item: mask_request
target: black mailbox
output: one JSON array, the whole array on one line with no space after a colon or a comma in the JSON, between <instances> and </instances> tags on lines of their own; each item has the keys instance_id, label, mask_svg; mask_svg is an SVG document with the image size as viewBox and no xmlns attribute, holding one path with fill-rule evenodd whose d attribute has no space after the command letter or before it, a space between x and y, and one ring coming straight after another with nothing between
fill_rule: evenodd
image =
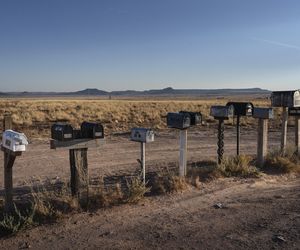
<instances>
[{"instance_id":1,"label":"black mailbox","mask_svg":"<svg viewBox=\"0 0 300 250\"><path fill-rule=\"evenodd\" d=\"M202 123L202 114L199 112L191 112L185 111L181 111L178 113L189 114L191 118L191 124L189 125L194 126Z\"/></svg>"},{"instance_id":2,"label":"black mailbox","mask_svg":"<svg viewBox=\"0 0 300 250\"><path fill-rule=\"evenodd\" d=\"M95 139L104 138L104 130L102 125L98 123L84 122L81 125L81 134L82 138L88 138Z\"/></svg>"},{"instance_id":3,"label":"black mailbox","mask_svg":"<svg viewBox=\"0 0 300 250\"><path fill-rule=\"evenodd\" d=\"M273 107L286 107L291 108L296 107L300 107L300 91L298 90L294 90L296 91L276 91L272 92L271 98L271 102Z\"/></svg>"},{"instance_id":4,"label":"black mailbox","mask_svg":"<svg viewBox=\"0 0 300 250\"><path fill-rule=\"evenodd\" d=\"M186 129L191 126L191 116L187 113L168 113L167 116L167 125L169 128Z\"/></svg>"},{"instance_id":5,"label":"black mailbox","mask_svg":"<svg viewBox=\"0 0 300 250\"><path fill-rule=\"evenodd\" d=\"M254 107L252 103L244 102L229 102L225 105L230 106L232 105L234 108L234 115L237 116L252 116Z\"/></svg>"},{"instance_id":6,"label":"black mailbox","mask_svg":"<svg viewBox=\"0 0 300 250\"><path fill-rule=\"evenodd\" d=\"M300 116L300 108L289 108L288 112L289 116Z\"/></svg>"},{"instance_id":7,"label":"black mailbox","mask_svg":"<svg viewBox=\"0 0 300 250\"><path fill-rule=\"evenodd\" d=\"M211 106L210 113L210 115L214 117L216 119L229 119L229 118L234 116L234 108L231 104L231 106Z\"/></svg>"},{"instance_id":8,"label":"black mailbox","mask_svg":"<svg viewBox=\"0 0 300 250\"><path fill-rule=\"evenodd\" d=\"M74 129L73 132L73 139L82 139L82 136L81 129Z\"/></svg>"},{"instance_id":9,"label":"black mailbox","mask_svg":"<svg viewBox=\"0 0 300 250\"><path fill-rule=\"evenodd\" d=\"M59 123L55 123L57 124L53 124L51 128L51 138L55 140L61 141L65 141L72 140L73 138L73 127L69 124Z\"/></svg>"}]
</instances>

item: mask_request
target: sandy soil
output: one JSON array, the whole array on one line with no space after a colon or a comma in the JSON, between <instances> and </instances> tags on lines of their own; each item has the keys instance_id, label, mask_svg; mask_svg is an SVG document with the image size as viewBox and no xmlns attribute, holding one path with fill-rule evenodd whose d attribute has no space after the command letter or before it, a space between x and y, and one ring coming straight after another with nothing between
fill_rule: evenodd
<instances>
[{"instance_id":1,"label":"sandy soil","mask_svg":"<svg viewBox=\"0 0 300 250\"><path fill-rule=\"evenodd\" d=\"M300 182L298 178L277 176L264 176L257 180L222 179L205 184L198 189L192 188L180 194L167 195L147 198L141 203L137 205L123 205L107 209L101 209L94 213L82 213L73 215L63 220L57 224L41 226L6 239L0 239L0 249L17 249L29 247L33 249L300 249ZM14 167L14 180L16 188L21 188L27 180L38 177L42 179L51 178L68 179L69 173L68 152L50 150L48 142L34 141L23 156L18 159ZM128 141L128 135L110 137L102 148L89 150L89 168L91 177L116 174L122 171L134 171L137 166L136 160L139 156L139 144ZM176 162L178 157L178 134L173 131L165 131L158 134L154 143L147 145L147 163L148 169L154 169L170 162ZM197 161L216 158L216 130L210 129L193 129L189 134L189 161ZM256 130L242 130L242 151L248 154L256 154ZM227 128L226 133L226 155L235 154L235 140L233 128ZM278 131L270 131L270 148L278 148L280 139ZM223 204L225 208L217 209L213 205L219 202ZM3 189L3 176L1 176L1 186ZM292 142L292 132L288 138Z\"/></svg>"}]
</instances>

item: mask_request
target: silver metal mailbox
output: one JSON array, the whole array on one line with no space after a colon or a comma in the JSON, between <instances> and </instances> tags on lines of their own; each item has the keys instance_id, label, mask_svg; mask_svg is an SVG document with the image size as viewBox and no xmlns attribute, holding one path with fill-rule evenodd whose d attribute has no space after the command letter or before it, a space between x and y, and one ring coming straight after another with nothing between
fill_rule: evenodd
<instances>
[{"instance_id":1,"label":"silver metal mailbox","mask_svg":"<svg viewBox=\"0 0 300 250\"><path fill-rule=\"evenodd\" d=\"M8 149L13 152L21 152L26 151L26 147L28 144L28 140L25 134L21 133L11 130L5 130L7 131L3 132L2 139L2 145L3 147Z\"/></svg>"},{"instance_id":2,"label":"silver metal mailbox","mask_svg":"<svg viewBox=\"0 0 300 250\"><path fill-rule=\"evenodd\" d=\"M253 111L253 116L254 118L267 119L273 119L274 117L273 109L271 108L257 108L255 107Z\"/></svg>"},{"instance_id":3,"label":"silver metal mailbox","mask_svg":"<svg viewBox=\"0 0 300 250\"><path fill-rule=\"evenodd\" d=\"M229 119L229 118L234 116L234 108L231 104L230 106L211 106L210 113L210 115L217 119L220 118L225 119Z\"/></svg>"},{"instance_id":4,"label":"silver metal mailbox","mask_svg":"<svg viewBox=\"0 0 300 250\"><path fill-rule=\"evenodd\" d=\"M131 131L131 139L132 141L148 143L149 142L153 142L154 140L154 131L152 129L142 128L132 128Z\"/></svg>"},{"instance_id":5,"label":"silver metal mailbox","mask_svg":"<svg viewBox=\"0 0 300 250\"><path fill-rule=\"evenodd\" d=\"M294 90L296 91L276 91L272 92L271 98L271 102L273 107L286 107L291 108L296 107L300 107L300 91L298 90Z\"/></svg>"}]
</instances>

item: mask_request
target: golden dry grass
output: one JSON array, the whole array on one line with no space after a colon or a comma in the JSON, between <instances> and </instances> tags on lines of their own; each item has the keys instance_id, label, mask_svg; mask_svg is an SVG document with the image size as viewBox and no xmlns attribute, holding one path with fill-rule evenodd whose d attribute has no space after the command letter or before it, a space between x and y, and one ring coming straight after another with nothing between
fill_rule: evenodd
<instances>
[{"instance_id":1,"label":"golden dry grass","mask_svg":"<svg viewBox=\"0 0 300 250\"><path fill-rule=\"evenodd\" d=\"M113 132L124 132L129 131L131 127L138 126L151 127L155 129L161 129L166 128L166 119L164 118L168 112L176 112L181 110L200 111L203 115L204 120L208 123L215 123L214 119L208 115L212 105L224 105L231 99L218 99L188 100L164 100L159 99L147 100L117 100L61 99L49 99L44 100L40 99L0 99L0 120L6 112L13 114L12 115L15 129L19 129L28 134L29 137L48 137L50 134L50 129L51 123L64 120L78 127L84 120L102 122L105 126L106 134ZM270 105L269 99L257 99L253 100L254 104L262 107ZM243 120L244 125L252 124L254 120Z\"/></svg>"}]
</instances>

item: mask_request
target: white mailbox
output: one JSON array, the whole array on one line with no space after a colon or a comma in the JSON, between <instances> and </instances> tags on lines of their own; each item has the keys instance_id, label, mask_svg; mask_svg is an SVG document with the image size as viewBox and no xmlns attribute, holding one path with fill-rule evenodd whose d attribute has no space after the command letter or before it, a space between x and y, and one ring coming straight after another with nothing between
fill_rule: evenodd
<instances>
[{"instance_id":1,"label":"white mailbox","mask_svg":"<svg viewBox=\"0 0 300 250\"><path fill-rule=\"evenodd\" d=\"M5 130L7 131L3 132L2 141L2 146L5 148L10 150L14 152L22 152L26 150L26 146L28 145L28 141L26 136L24 135L26 134L15 132L17 131L9 130Z\"/></svg>"},{"instance_id":2,"label":"white mailbox","mask_svg":"<svg viewBox=\"0 0 300 250\"><path fill-rule=\"evenodd\" d=\"M132 128L131 131L131 140L134 141L147 143L148 142L153 142L154 140L154 131L152 129L142 128Z\"/></svg>"}]
</instances>

